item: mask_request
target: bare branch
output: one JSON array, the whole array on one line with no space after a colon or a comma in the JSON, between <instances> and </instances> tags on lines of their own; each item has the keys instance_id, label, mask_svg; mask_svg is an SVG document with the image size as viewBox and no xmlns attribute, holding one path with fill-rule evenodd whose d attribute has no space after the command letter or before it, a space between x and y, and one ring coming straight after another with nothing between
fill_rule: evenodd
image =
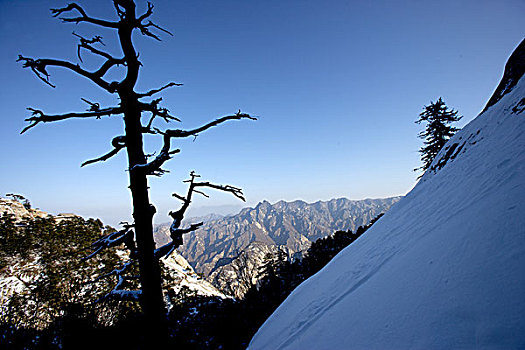
<instances>
[{"instance_id":1,"label":"bare branch","mask_svg":"<svg viewBox=\"0 0 525 350\"><path fill-rule=\"evenodd\" d=\"M123 275L132 265L134 262L132 259L127 262L119 269L117 268L110 272L95 279L92 283L94 283L101 279L114 275L117 277L117 282L113 290L107 294L103 297L94 302L96 303L110 299L116 299L122 301L126 300L131 301L135 301L139 299L142 293L142 290L124 290L125 282L137 279L137 276L125 276Z\"/></svg>"},{"instance_id":2,"label":"bare branch","mask_svg":"<svg viewBox=\"0 0 525 350\"><path fill-rule=\"evenodd\" d=\"M161 169L161 166L168 160L172 158L172 155L180 152L180 149L176 149L172 151L170 151L171 138L164 136L164 143L162 148L157 157L150 162L143 164L138 164L134 166L129 170L133 171L140 170L145 172L146 175L155 175L160 176L167 171Z\"/></svg>"},{"instance_id":3,"label":"bare branch","mask_svg":"<svg viewBox=\"0 0 525 350\"><path fill-rule=\"evenodd\" d=\"M91 246L94 251L87 256L81 259L84 261L89 259L93 257L103 250L103 249L113 247L122 244L130 236L134 234L132 230L130 230L130 226L125 226L125 228L119 231L113 232L107 235L92 243Z\"/></svg>"},{"instance_id":4,"label":"bare branch","mask_svg":"<svg viewBox=\"0 0 525 350\"><path fill-rule=\"evenodd\" d=\"M28 110L32 111L32 117L26 119L24 120L32 123L26 127L21 131L21 135L22 134L39 123L42 122L44 123L57 121L74 118L84 118L95 117L99 120L101 116L108 116L113 115L122 114L123 112L121 107L113 107L80 113L70 113L55 115L46 115L43 111L29 107Z\"/></svg>"},{"instance_id":5,"label":"bare branch","mask_svg":"<svg viewBox=\"0 0 525 350\"><path fill-rule=\"evenodd\" d=\"M126 147L125 138L126 137L121 135L114 138L113 139L111 143L114 148L114 149L109 152L101 157L86 161L80 166L83 167L86 165L101 161L105 161L110 158L114 156L122 149Z\"/></svg>"},{"instance_id":6,"label":"bare branch","mask_svg":"<svg viewBox=\"0 0 525 350\"><path fill-rule=\"evenodd\" d=\"M70 62L53 59L33 59L19 55L18 61L24 61L23 68L31 68L34 73L42 80L52 87L56 87L49 82L49 75L47 72L47 67L50 66L61 67L69 69L76 73L89 79L102 88L111 93L116 92L116 83L109 83L101 78L107 69L106 64L111 66L115 63L108 61L97 71L93 72L89 72Z\"/></svg>"},{"instance_id":7,"label":"bare branch","mask_svg":"<svg viewBox=\"0 0 525 350\"><path fill-rule=\"evenodd\" d=\"M81 98L81 100L91 106L86 110L88 111L92 111L96 112L100 110L100 104L98 103L94 103L84 98Z\"/></svg>"},{"instance_id":8,"label":"bare branch","mask_svg":"<svg viewBox=\"0 0 525 350\"><path fill-rule=\"evenodd\" d=\"M77 54L81 62L83 62L81 55L81 48L85 49L96 55L106 58L106 61L100 66L98 70L93 73L95 75L99 77L103 77L107 72L110 68L116 65L126 65L126 57L116 58L106 52L100 50L90 45L94 43L99 43L105 46L105 45L102 41L102 37L96 36L91 39L87 39L73 32L73 36L74 35L80 38L80 43L77 49Z\"/></svg>"},{"instance_id":9,"label":"bare branch","mask_svg":"<svg viewBox=\"0 0 525 350\"><path fill-rule=\"evenodd\" d=\"M151 118L149 123L148 124L148 128L150 128L154 118L158 116L162 118L168 123L172 120L179 121L180 123L180 119L169 114L169 110L166 108L160 108L158 104L162 101L162 97L154 100L149 103L140 103L140 104L142 111L147 111L152 113L152 118Z\"/></svg>"},{"instance_id":10,"label":"bare branch","mask_svg":"<svg viewBox=\"0 0 525 350\"><path fill-rule=\"evenodd\" d=\"M139 301L142 295L142 291L140 290L130 290L118 289L114 289L109 293L105 296L95 301L95 303L98 303L106 300L110 300L114 299L120 301Z\"/></svg>"},{"instance_id":11,"label":"bare branch","mask_svg":"<svg viewBox=\"0 0 525 350\"><path fill-rule=\"evenodd\" d=\"M81 48L86 47L91 47L91 45L89 44L99 43L105 46L105 45L102 41L102 37L100 36L96 36L91 39L87 39L79 35L74 32L72 32L73 35L78 37L80 40L80 44L78 44L77 49L77 55L80 61L83 62L81 55Z\"/></svg>"},{"instance_id":12,"label":"bare branch","mask_svg":"<svg viewBox=\"0 0 525 350\"><path fill-rule=\"evenodd\" d=\"M203 192L198 190L194 190L194 192L200 194L205 197L208 198L209 198L209 194L208 196L207 194Z\"/></svg>"},{"instance_id":13,"label":"bare branch","mask_svg":"<svg viewBox=\"0 0 525 350\"><path fill-rule=\"evenodd\" d=\"M31 69L39 79L41 79L43 82L52 87L55 88L56 86L49 82L49 73L47 73L46 68L42 63L31 58L27 58L22 56L23 55L19 55L17 61L17 62L22 61L24 61L23 68L31 68Z\"/></svg>"},{"instance_id":14,"label":"bare branch","mask_svg":"<svg viewBox=\"0 0 525 350\"><path fill-rule=\"evenodd\" d=\"M177 86L183 86L183 84L179 83L171 82L166 85L158 89L153 89L145 93L143 93L137 94L138 98L147 97L149 97L166 89L170 87Z\"/></svg>"},{"instance_id":15,"label":"bare branch","mask_svg":"<svg viewBox=\"0 0 525 350\"><path fill-rule=\"evenodd\" d=\"M170 228L170 231L174 230L179 228L181 224L184 217L185 213L191 202L193 193L196 192L205 196L208 197L205 193L194 189L197 187L206 187L232 193L236 197L244 201L245 201L242 191L242 189L228 185L219 185L213 184L209 182L196 182L195 179L201 176L192 171L190 174L190 179L183 182L189 183L188 191L186 197L173 193L172 196L184 202L181 207L178 211L172 212L170 210L169 214L172 218L173 222Z\"/></svg>"},{"instance_id":16,"label":"bare branch","mask_svg":"<svg viewBox=\"0 0 525 350\"><path fill-rule=\"evenodd\" d=\"M159 41L162 41L157 35L152 33L149 29L148 27L153 27L171 36L173 36L173 34L167 30L157 25L151 21L149 21L145 24L140 24L136 27L140 30L142 34L153 38Z\"/></svg>"},{"instance_id":17,"label":"bare branch","mask_svg":"<svg viewBox=\"0 0 525 350\"><path fill-rule=\"evenodd\" d=\"M184 202L186 201L186 198L176 193L172 193L172 196Z\"/></svg>"},{"instance_id":18,"label":"bare branch","mask_svg":"<svg viewBox=\"0 0 525 350\"><path fill-rule=\"evenodd\" d=\"M237 114L223 117L217 119L205 125L195 129L191 130L169 129L164 132L157 130L159 133L163 133L169 137L182 138L190 136L195 135L212 127L222 123L229 120L235 120L246 119L257 120L257 118L253 117L248 114L242 113L239 111Z\"/></svg>"},{"instance_id":19,"label":"bare branch","mask_svg":"<svg viewBox=\"0 0 525 350\"><path fill-rule=\"evenodd\" d=\"M194 183L194 187L206 187L232 193L234 196L240 199L245 202L246 201L243 195L242 190L242 189L233 186L227 185L218 185L207 182L203 182L199 183ZM204 196L208 197L207 195Z\"/></svg>"},{"instance_id":20,"label":"bare branch","mask_svg":"<svg viewBox=\"0 0 525 350\"><path fill-rule=\"evenodd\" d=\"M134 260L128 260L127 262L123 264L121 268L116 268L108 273L105 274L98 277L94 280L87 283L95 283L103 279L113 275L120 275L127 271L132 265L134 262Z\"/></svg>"},{"instance_id":21,"label":"bare branch","mask_svg":"<svg viewBox=\"0 0 525 350\"><path fill-rule=\"evenodd\" d=\"M203 221L199 223L190 225L190 227L183 229L174 228L173 225L170 228L170 236L173 240L171 242L166 244L155 250L154 254L155 258L160 259L160 258L169 256L173 251L183 244L182 235L192 232L196 230L203 225Z\"/></svg>"},{"instance_id":22,"label":"bare branch","mask_svg":"<svg viewBox=\"0 0 525 350\"><path fill-rule=\"evenodd\" d=\"M173 220L170 230L171 231L179 228L182 222L185 212L191 203L194 187L193 185L195 178L200 177L193 170L190 174L190 180L184 181L190 183L188 189L187 196L183 199L183 203L181 207L178 211L174 212L169 211L169 214ZM173 194L172 195L179 199L181 199L184 197Z\"/></svg>"},{"instance_id":23,"label":"bare branch","mask_svg":"<svg viewBox=\"0 0 525 350\"><path fill-rule=\"evenodd\" d=\"M148 1L147 5L148 7L147 11L137 19L139 23L141 22L145 19L149 17L153 12L154 5L150 2Z\"/></svg>"},{"instance_id":24,"label":"bare branch","mask_svg":"<svg viewBox=\"0 0 525 350\"><path fill-rule=\"evenodd\" d=\"M52 13L53 17L57 17L65 12L67 12L75 10L79 12L81 16L79 17L59 17L64 22L74 22L78 24L80 22L86 22L109 28L118 28L119 24L117 22L113 22L94 18L88 16L81 6L75 3L70 3L65 8L49 9Z\"/></svg>"}]
</instances>

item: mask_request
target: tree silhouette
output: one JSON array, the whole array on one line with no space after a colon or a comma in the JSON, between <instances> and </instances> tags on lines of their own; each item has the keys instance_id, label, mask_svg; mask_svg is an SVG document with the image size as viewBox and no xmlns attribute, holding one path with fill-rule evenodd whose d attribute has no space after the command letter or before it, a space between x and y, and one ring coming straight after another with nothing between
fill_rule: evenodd
<instances>
[{"instance_id":1,"label":"tree silhouette","mask_svg":"<svg viewBox=\"0 0 525 350\"><path fill-rule=\"evenodd\" d=\"M436 102L431 102L430 105L424 107L424 111L420 113L419 118L415 123L419 124L423 122L427 123L425 130L418 135L419 138L424 139L424 146L419 150L423 164L421 167L415 169L416 171L420 169L424 171L429 168L435 157L451 136L453 136L458 129L449 125L452 124L450 123L459 121L462 117L458 116L458 112L453 110L449 110L445 103L440 97Z\"/></svg>"},{"instance_id":2,"label":"tree silhouette","mask_svg":"<svg viewBox=\"0 0 525 350\"><path fill-rule=\"evenodd\" d=\"M171 129L162 129L153 126L157 117L167 122L181 121L170 114L168 109L160 106L162 98L152 98L164 90L182 84L170 82L161 87L144 92L135 91L141 64L132 40L132 33L138 30L141 34L160 41L157 33L172 34L150 20L154 6L148 2L146 11L140 15L136 15L136 6L133 0L112 0L119 21L112 21L91 17L80 5L73 3L61 8L51 9L52 15L67 23L86 23L115 30L123 56L117 57L101 49L103 37L97 36L89 39L73 33L79 40L77 52L80 63L50 58L33 58L20 55L18 59L48 86L55 87L50 80L49 68L64 68L89 80L108 93L118 96L120 104L110 107L102 107L98 103L82 98L90 107L85 111L60 114L48 114L39 109L27 108L33 115L26 119L29 123L20 133L24 133L38 124L78 118L94 118L99 119L103 116L123 116L124 133L113 138L111 142L112 149L100 157L84 162L82 166L109 159L123 149L127 151L130 190L133 204L133 223L123 223L123 229L110 234L92 244L93 252L86 259L94 256L104 249L125 243L130 252L130 260L105 277L116 276L117 286L104 298L114 298L120 300L139 300L145 319L152 328L162 329L165 315L159 263L160 258L169 254L182 243L182 235L197 229L202 223L194 224L187 228L181 228L181 222L194 194L206 194L198 189L206 187L228 192L243 200L241 188L194 181L199 176L192 172L188 181L189 186L187 196L173 195L183 202L181 209L169 213L174 220L170 228L172 242L155 250L152 219L157 209L149 201L148 176L165 174L162 165L181 150L171 148L172 139L191 137L229 120L256 119L248 114L239 112L219 118L204 125L191 130ZM143 134L159 135L163 140L163 145L155 157L144 154ZM83 51L103 59L103 63L94 72L81 67ZM138 260L140 288L136 290L127 289L128 282L135 277L124 275ZM110 81L106 73L117 66L126 71L121 81ZM149 121L143 121L144 115L149 115Z\"/></svg>"}]
</instances>

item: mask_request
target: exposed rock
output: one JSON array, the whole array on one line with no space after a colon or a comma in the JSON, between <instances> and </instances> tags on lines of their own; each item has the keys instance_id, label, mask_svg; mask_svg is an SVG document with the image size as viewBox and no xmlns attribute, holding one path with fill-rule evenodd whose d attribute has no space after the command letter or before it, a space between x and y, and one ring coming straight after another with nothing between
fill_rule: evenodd
<instances>
[{"instance_id":1,"label":"exposed rock","mask_svg":"<svg viewBox=\"0 0 525 350\"><path fill-rule=\"evenodd\" d=\"M229 259L225 259L221 262L220 260L207 279L215 286L226 293L237 298L242 298L251 286L256 285L263 275L262 267L268 254L275 255L280 251L284 253L287 259L291 258L289 249L285 246L270 245L259 242L252 242L241 252L236 257Z\"/></svg>"},{"instance_id":2,"label":"exposed rock","mask_svg":"<svg viewBox=\"0 0 525 350\"><path fill-rule=\"evenodd\" d=\"M13 215L15 221L19 222L25 219L32 220L49 216L50 214L47 213L38 209L31 208L27 208L20 202L16 200L5 198L0 198L0 216L5 214L9 215Z\"/></svg>"}]
</instances>

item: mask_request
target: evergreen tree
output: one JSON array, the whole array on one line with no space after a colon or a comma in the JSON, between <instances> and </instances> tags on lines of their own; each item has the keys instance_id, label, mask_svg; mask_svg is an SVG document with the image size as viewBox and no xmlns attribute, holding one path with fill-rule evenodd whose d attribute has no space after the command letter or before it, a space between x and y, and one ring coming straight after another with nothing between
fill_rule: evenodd
<instances>
[{"instance_id":1,"label":"evergreen tree","mask_svg":"<svg viewBox=\"0 0 525 350\"><path fill-rule=\"evenodd\" d=\"M419 151L421 154L421 159L424 165L414 170L427 170L438 153L445 144L455 133L458 129L450 125L453 122L457 122L463 117L458 115L458 111L448 108L441 97L435 102L431 101L430 105L424 107L424 111L419 114L419 118L415 123L420 124L423 122L427 123L425 130L418 135L418 137L424 140L424 145Z\"/></svg>"}]
</instances>

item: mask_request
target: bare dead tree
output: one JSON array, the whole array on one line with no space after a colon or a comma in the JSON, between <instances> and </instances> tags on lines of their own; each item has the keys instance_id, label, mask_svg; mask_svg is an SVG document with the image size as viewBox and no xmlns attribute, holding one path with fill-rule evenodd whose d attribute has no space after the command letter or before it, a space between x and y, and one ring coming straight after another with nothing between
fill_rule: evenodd
<instances>
[{"instance_id":1,"label":"bare dead tree","mask_svg":"<svg viewBox=\"0 0 525 350\"><path fill-rule=\"evenodd\" d=\"M154 6L148 2L146 12L137 16L134 0L112 0L119 20L112 21L91 17L80 5L73 3L61 8L51 9L51 14L66 23L87 23L103 28L116 30L123 56L116 57L100 48L104 45L101 35L88 39L74 32L79 41L76 54L82 64L82 52L103 58L103 63L94 71L85 69L79 64L52 58L35 58L19 55L18 61L23 62L23 67L31 69L38 78L51 87L56 87L50 80L49 68L64 68L89 80L108 93L118 96L120 102L117 106L101 108L99 103L81 99L90 106L86 111L52 115L35 108L28 108L32 115L25 120L30 123L20 133L24 133L39 124L78 118L92 118L99 119L104 116L122 116L125 132L111 141L112 149L104 155L84 162L82 166L108 160L125 148L127 153L129 176L129 187L132 195L134 223L124 224L124 228L93 243L93 252L86 259L98 254L101 250L123 244L130 250L130 261L101 278L117 276L116 288L104 298L116 298L120 300L138 300L148 323L159 328L165 316L159 264L159 258L168 255L182 243L182 235L198 229L203 223L192 224L187 228L181 228L182 220L194 193L205 195L200 188L210 188L231 193L244 201L243 193L239 188L194 181L199 176L192 172L188 181L189 187L187 196L173 195L184 203L178 211L168 213L174 219L170 229L172 242L155 250L152 219L157 209L149 201L148 176L159 176L166 172L161 167L180 150L171 148L172 139L191 137L229 120L256 119L248 114L240 112L219 118L204 125L191 130L171 129L162 129L152 126L157 116L167 123L180 120L170 114L168 109L160 106L161 98L152 98L166 89L183 84L170 82L161 87L144 92L135 91L136 85L141 64L132 41L132 34L136 29L143 35L161 41L157 33L172 34L150 20ZM144 151L143 134L154 134L163 138L163 144L156 157L149 161ZM125 282L138 277L124 275L136 261L138 261L140 290L127 290ZM108 71L116 67L125 69L124 79L118 81L110 81L106 78ZM145 123L142 118L149 114L149 120Z\"/></svg>"}]
</instances>

